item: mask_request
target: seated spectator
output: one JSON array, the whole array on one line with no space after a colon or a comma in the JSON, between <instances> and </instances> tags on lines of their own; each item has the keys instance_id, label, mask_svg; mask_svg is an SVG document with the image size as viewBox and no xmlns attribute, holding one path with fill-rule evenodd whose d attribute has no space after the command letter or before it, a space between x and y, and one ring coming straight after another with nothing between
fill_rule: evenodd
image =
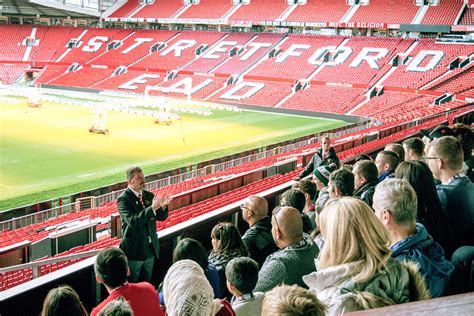
<instances>
[{"instance_id":1,"label":"seated spectator","mask_svg":"<svg viewBox=\"0 0 474 316\"><path fill-rule=\"evenodd\" d=\"M80 300L79 296L71 286L65 285L55 288L51 289L48 293L43 303L43 307L41 312L41 316L60 316L64 315L75 316L84 316L89 315Z\"/></svg>"},{"instance_id":2,"label":"seated spectator","mask_svg":"<svg viewBox=\"0 0 474 316\"><path fill-rule=\"evenodd\" d=\"M213 265L208 263L208 259L207 252L200 242L194 239L190 238L184 238L179 241L175 248L173 252L173 263L178 262L176 261L187 259L192 260L199 264L203 270L213 289L214 293L214 298L220 298L220 290L219 273ZM160 301L161 305L164 305L164 299L163 294L164 293L160 292Z\"/></svg>"},{"instance_id":3,"label":"seated spectator","mask_svg":"<svg viewBox=\"0 0 474 316\"><path fill-rule=\"evenodd\" d=\"M354 185L355 191L353 194L353 196L358 198L366 203L372 208L373 196L376 186L379 182L378 177L378 171L376 166L373 162L368 160L363 161L359 161L354 164L352 172L354 176Z\"/></svg>"},{"instance_id":4,"label":"seated spectator","mask_svg":"<svg viewBox=\"0 0 474 316\"><path fill-rule=\"evenodd\" d=\"M318 299L315 294L312 293L308 290L296 285L289 286L283 284L266 293L263 303L262 316L325 316L326 308Z\"/></svg>"},{"instance_id":5,"label":"seated spectator","mask_svg":"<svg viewBox=\"0 0 474 316\"><path fill-rule=\"evenodd\" d=\"M403 145L396 143L389 143L385 145L384 150L391 151L396 153L399 159L399 162L403 162L405 159L405 151Z\"/></svg>"},{"instance_id":6,"label":"seated spectator","mask_svg":"<svg viewBox=\"0 0 474 316\"><path fill-rule=\"evenodd\" d=\"M330 141L329 137L321 137L321 148L318 149L306 167L300 174L300 175L293 180L298 181L314 172L314 170L321 166L330 166L332 170L340 167L340 161L333 147L330 146Z\"/></svg>"},{"instance_id":7,"label":"seated spectator","mask_svg":"<svg viewBox=\"0 0 474 316\"><path fill-rule=\"evenodd\" d=\"M222 222L214 226L211 232L211 240L213 249L211 251L208 258L209 263L213 265L217 270L219 274L219 278L221 298L230 298L231 296L226 287L225 268L228 262L234 258L239 257L246 257L249 255L244 243L243 242L240 234L236 226L229 222Z\"/></svg>"},{"instance_id":8,"label":"seated spectator","mask_svg":"<svg viewBox=\"0 0 474 316\"><path fill-rule=\"evenodd\" d=\"M329 196L332 198L336 198L344 196L352 196L354 189L354 176L350 170L345 168L341 168L333 172L332 172L329 178L328 187Z\"/></svg>"},{"instance_id":9,"label":"seated spectator","mask_svg":"<svg viewBox=\"0 0 474 316\"><path fill-rule=\"evenodd\" d=\"M432 173L427 165L421 161L405 161L399 165L395 173L396 178L403 179L409 182L415 191L417 196L417 209L416 220L425 226L432 238L441 245L445 252L446 258L450 258L453 251L452 246L452 228L446 225L448 218L440 203Z\"/></svg>"},{"instance_id":10,"label":"seated spectator","mask_svg":"<svg viewBox=\"0 0 474 316\"><path fill-rule=\"evenodd\" d=\"M166 274L163 283L163 289L166 308L165 313L170 316L193 315L207 315L230 316L236 315L229 302L225 300L213 299L214 295L212 288L204 274L202 268L194 261L185 259L178 261L172 265Z\"/></svg>"},{"instance_id":11,"label":"seated spectator","mask_svg":"<svg viewBox=\"0 0 474 316\"><path fill-rule=\"evenodd\" d=\"M306 233L310 233L314 228L308 215L304 213L306 203L306 199L304 194L302 191L294 189L290 189L282 193L280 204L282 206L289 206L293 207L299 211L302 217L303 223L303 231Z\"/></svg>"},{"instance_id":12,"label":"seated spectator","mask_svg":"<svg viewBox=\"0 0 474 316\"><path fill-rule=\"evenodd\" d=\"M361 310L425 299L430 297L423 278L419 273L416 264L409 262L401 263L391 257L391 252L389 248L389 234L377 218L371 208L365 203L353 197L345 197L338 199L331 199L322 212L320 218L320 229L325 241L325 245L320 254L318 264L318 271L302 277L304 281L317 296L328 308L328 314L332 315Z\"/></svg>"},{"instance_id":13,"label":"seated spectator","mask_svg":"<svg viewBox=\"0 0 474 316\"><path fill-rule=\"evenodd\" d=\"M441 137L448 136L453 136L454 134L453 130L450 128L444 125L438 125L432 130L420 130L420 134L422 135L422 140L424 144L424 154L428 156L428 152L429 146L432 141Z\"/></svg>"},{"instance_id":14,"label":"seated spectator","mask_svg":"<svg viewBox=\"0 0 474 316\"><path fill-rule=\"evenodd\" d=\"M412 137L403 141L403 146L405 153L405 161L410 161L414 160L419 161L424 161L423 156L424 152L424 148L425 146L421 138L417 137Z\"/></svg>"},{"instance_id":15,"label":"seated spectator","mask_svg":"<svg viewBox=\"0 0 474 316\"><path fill-rule=\"evenodd\" d=\"M133 316L133 312L130 305L129 304L122 296L119 296L118 298L114 300L109 302L99 313L98 316Z\"/></svg>"},{"instance_id":16,"label":"seated spectator","mask_svg":"<svg viewBox=\"0 0 474 316\"><path fill-rule=\"evenodd\" d=\"M111 301L115 300L120 296L124 297L129 303L133 311L135 316L158 315L163 315L155 288L149 282L131 283L127 283L127 277L130 273L127 258L125 254L120 248L109 247L101 250L97 256L94 268L96 276L96 281L103 284L110 295L105 300L92 310L91 315L95 316Z\"/></svg>"},{"instance_id":17,"label":"seated spectator","mask_svg":"<svg viewBox=\"0 0 474 316\"><path fill-rule=\"evenodd\" d=\"M313 175L313 181L316 185L316 187L319 192L318 197L316 201L316 210L323 210L324 206L329 199L329 187L328 189L329 178L334 169L328 166L323 166L314 170Z\"/></svg>"},{"instance_id":18,"label":"seated spectator","mask_svg":"<svg viewBox=\"0 0 474 316\"><path fill-rule=\"evenodd\" d=\"M464 158L463 157L464 163L463 171L474 183L474 157L472 154L473 145L474 141L474 134L472 131L471 127L461 123L457 123L452 126L454 135L453 136L457 138L460 143L463 150Z\"/></svg>"},{"instance_id":19,"label":"seated spectator","mask_svg":"<svg viewBox=\"0 0 474 316\"><path fill-rule=\"evenodd\" d=\"M274 253L267 258L260 270L257 284L255 291L266 292L283 283L291 285L296 284L301 286L305 286L302 280L302 276L315 271L315 264L314 260L319 250L309 235L303 233L303 227L302 218L298 210L292 207L277 207L272 214L272 233L275 241L280 250Z\"/></svg>"},{"instance_id":20,"label":"seated spectator","mask_svg":"<svg viewBox=\"0 0 474 316\"><path fill-rule=\"evenodd\" d=\"M474 255L474 246L462 246L455 251L451 258L451 262L454 266L454 271L451 277L450 294L458 294L470 292L474 291L474 273L473 269Z\"/></svg>"},{"instance_id":21,"label":"seated spectator","mask_svg":"<svg viewBox=\"0 0 474 316\"><path fill-rule=\"evenodd\" d=\"M317 193L317 189L316 184L312 181L308 179L304 179L293 185L292 188L302 191L304 193L305 197L306 204L305 205L304 212L310 220L312 227L316 227L315 218L315 214L316 206L315 201Z\"/></svg>"},{"instance_id":22,"label":"seated spectator","mask_svg":"<svg viewBox=\"0 0 474 316\"><path fill-rule=\"evenodd\" d=\"M427 163L435 178L441 181L437 186L437 192L442 206L448 217L448 224L454 228L452 249L456 249L462 246L469 245L474 245L474 236L473 232L474 224L474 185L466 175L462 172L463 168L463 153L461 145L457 139L451 136L447 136L433 140L430 145L426 159Z\"/></svg>"},{"instance_id":23,"label":"seated spectator","mask_svg":"<svg viewBox=\"0 0 474 316\"><path fill-rule=\"evenodd\" d=\"M418 264L420 273L424 276L426 283L432 297L439 297L443 296L451 274L453 270L453 265L445 259L444 252L441 246L433 240L424 226L420 223L416 223L417 201L416 193L408 182L400 179L389 179L380 183L377 187L374 196L374 204L375 214L390 233L391 248L393 257L400 261L405 260L410 260Z\"/></svg>"},{"instance_id":24,"label":"seated spectator","mask_svg":"<svg viewBox=\"0 0 474 316\"><path fill-rule=\"evenodd\" d=\"M399 163L399 159L397 154L391 151L383 150L377 154L375 161L376 166L378 171L378 176L379 182L389 178L394 178L394 173Z\"/></svg>"},{"instance_id":25,"label":"seated spectator","mask_svg":"<svg viewBox=\"0 0 474 316\"><path fill-rule=\"evenodd\" d=\"M227 285L228 289L233 295L232 302L231 300L232 307L237 316L257 315L261 315L262 303L264 295L262 292L253 292L258 280L259 267L256 261L252 259L244 257L239 258L235 258L230 261L226 267L226 271Z\"/></svg>"},{"instance_id":26,"label":"seated spectator","mask_svg":"<svg viewBox=\"0 0 474 316\"><path fill-rule=\"evenodd\" d=\"M268 215L268 203L265 198L253 195L247 198L241 206L242 216L243 220L249 224L249 228L242 237L242 240L249 252L250 257L256 261L259 265L260 268L268 256L278 250L273 239L271 232L271 219Z\"/></svg>"}]
</instances>

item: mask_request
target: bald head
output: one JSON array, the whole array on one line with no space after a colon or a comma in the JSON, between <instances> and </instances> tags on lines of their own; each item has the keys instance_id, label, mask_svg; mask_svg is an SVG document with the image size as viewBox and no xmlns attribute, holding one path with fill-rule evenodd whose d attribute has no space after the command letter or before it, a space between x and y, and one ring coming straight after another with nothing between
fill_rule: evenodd
<instances>
[{"instance_id":1,"label":"bald head","mask_svg":"<svg viewBox=\"0 0 474 316\"><path fill-rule=\"evenodd\" d=\"M276 209L273 214L272 219L272 233L276 243L278 247L282 249L301 240L303 237L303 224L302 217L300 213L297 209L293 207L285 206Z\"/></svg>"},{"instance_id":2,"label":"bald head","mask_svg":"<svg viewBox=\"0 0 474 316\"><path fill-rule=\"evenodd\" d=\"M241 206L243 220L247 222L249 226L253 226L257 222L262 219L268 216L268 203L265 198L258 196L254 195L248 197Z\"/></svg>"}]
</instances>

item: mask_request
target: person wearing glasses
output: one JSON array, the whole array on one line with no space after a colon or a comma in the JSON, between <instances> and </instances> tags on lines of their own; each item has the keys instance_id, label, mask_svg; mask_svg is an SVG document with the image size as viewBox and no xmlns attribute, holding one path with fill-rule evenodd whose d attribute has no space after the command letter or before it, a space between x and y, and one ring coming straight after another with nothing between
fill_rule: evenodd
<instances>
[{"instance_id":1,"label":"person wearing glasses","mask_svg":"<svg viewBox=\"0 0 474 316\"><path fill-rule=\"evenodd\" d=\"M430 294L416 264L412 262L400 262L391 257L389 233L377 218L371 208L364 202L353 197L344 197L329 200L320 216L320 227L325 243L318 258L318 271L302 277L304 281L317 296L320 301L328 307L327 315L338 315L349 312L420 300L429 299Z\"/></svg>"},{"instance_id":2,"label":"person wearing glasses","mask_svg":"<svg viewBox=\"0 0 474 316\"><path fill-rule=\"evenodd\" d=\"M340 167L340 161L333 147L330 146L331 143L329 137L326 136L321 138L321 146L316 152L313 156L311 160L304 170L300 173L298 177L294 178L295 181L298 181L314 172L314 170L321 166L329 166L333 169L336 169Z\"/></svg>"},{"instance_id":3,"label":"person wearing glasses","mask_svg":"<svg viewBox=\"0 0 474 316\"><path fill-rule=\"evenodd\" d=\"M241 206L242 216L243 220L249 225L249 229L243 234L242 239L249 252L250 258L254 259L258 264L260 268L268 256L278 250L273 239L271 231L271 219L268 215L268 203L265 198L253 195L247 198Z\"/></svg>"},{"instance_id":4,"label":"person wearing glasses","mask_svg":"<svg viewBox=\"0 0 474 316\"><path fill-rule=\"evenodd\" d=\"M272 234L277 246L280 250L270 255L266 260L260 270L257 284L254 291L266 292L283 283L289 285L295 284L304 287L306 287L302 279L303 275L308 274L316 270L315 263L315 258L318 253L318 248L309 235L303 233L303 221L300 213L296 208L286 206L284 207L278 207L273 211L271 220L272 226Z\"/></svg>"},{"instance_id":5,"label":"person wearing glasses","mask_svg":"<svg viewBox=\"0 0 474 316\"><path fill-rule=\"evenodd\" d=\"M466 245L474 246L474 185L470 180L463 172L463 151L460 143L455 137L447 136L433 140L430 144L427 155L425 159L435 178L441 181L436 188L441 204L448 216L448 224L454 228L453 233L453 249Z\"/></svg>"}]
</instances>

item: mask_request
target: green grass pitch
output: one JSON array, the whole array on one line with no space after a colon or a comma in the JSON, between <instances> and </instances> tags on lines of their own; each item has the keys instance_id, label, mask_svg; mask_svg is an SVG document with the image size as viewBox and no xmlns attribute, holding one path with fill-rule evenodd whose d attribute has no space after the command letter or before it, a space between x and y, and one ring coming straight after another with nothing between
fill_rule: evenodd
<instances>
[{"instance_id":1,"label":"green grass pitch","mask_svg":"<svg viewBox=\"0 0 474 316\"><path fill-rule=\"evenodd\" d=\"M0 211L125 180L124 170L131 165L140 165L146 174L193 164L202 161L345 125L342 121L251 111L234 112L222 110L212 110L214 115L179 114L183 120L173 122L172 126L154 124L152 117L109 111L107 115L107 126L111 133L107 136L89 133L88 129L93 120L94 114L87 108L44 101L41 108L29 108L23 97L18 104L0 102Z\"/></svg>"}]
</instances>

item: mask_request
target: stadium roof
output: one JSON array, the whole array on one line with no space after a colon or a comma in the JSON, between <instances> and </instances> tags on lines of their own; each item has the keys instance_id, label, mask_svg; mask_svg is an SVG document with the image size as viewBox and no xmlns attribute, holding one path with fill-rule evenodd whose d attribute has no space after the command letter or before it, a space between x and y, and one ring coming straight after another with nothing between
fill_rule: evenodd
<instances>
[{"instance_id":1,"label":"stadium roof","mask_svg":"<svg viewBox=\"0 0 474 316\"><path fill-rule=\"evenodd\" d=\"M100 13L99 8L99 0L18 0L0 0L1 11L1 15L33 16L39 15L45 17L99 17ZM106 1L100 1L103 10L115 2L115 0L108 0Z\"/></svg>"}]
</instances>

